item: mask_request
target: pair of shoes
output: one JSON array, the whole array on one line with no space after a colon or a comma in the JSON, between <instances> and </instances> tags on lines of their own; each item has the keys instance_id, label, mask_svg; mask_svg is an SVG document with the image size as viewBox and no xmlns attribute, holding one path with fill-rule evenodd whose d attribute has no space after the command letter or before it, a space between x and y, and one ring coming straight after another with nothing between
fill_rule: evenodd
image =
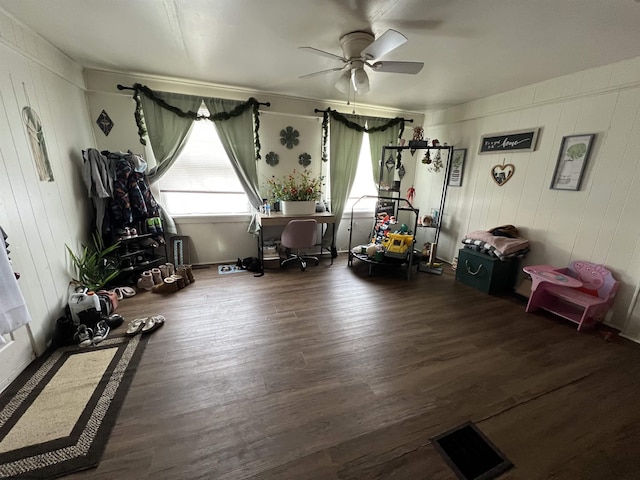
<instances>
[{"instance_id":1,"label":"pair of shoes","mask_svg":"<svg viewBox=\"0 0 640 480\"><path fill-rule=\"evenodd\" d=\"M152 268L151 271L152 276L154 285L158 285L163 283L163 279L160 268Z\"/></svg>"},{"instance_id":2,"label":"pair of shoes","mask_svg":"<svg viewBox=\"0 0 640 480\"><path fill-rule=\"evenodd\" d=\"M139 241L139 245L144 248L157 248L160 246L159 245L156 241L151 238L147 237Z\"/></svg>"},{"instance_id":3,"label":"pair of shoes","mask_svg":"<svg viewBox=\"0 0 640 480\"><path fill-rule=\"evenodd\" d=\"M191 283L195 282L195 279L192 272L192 266L190 265L180 265L176 270L176 274L179 275L183 276L187 285Z\"/></svg>"},{"instance_id":4,"label":"pair of shoes","mask_svg":"<svg viewBox=\"0 0 640 480\"><path fill-rule=\"evenodd\" d=\"M144 271L141 275L141 276L138 280L137 285L139 289L151 290L155 284L154 281L151 271Z\"/></svg>"},{"instance_id":5,"label":"pair of shoes","mask_svg":"<svg viewBox=\"0 0 640 480\"><path fill-rule=\"evenodd\" d=\"M132 262L130 258L125 258L121 260L120 265L120 270L125 271L132 271L134 268Z\"/></svg>"},{"instance_id":6,"label":"pair of shoes","mask_svg":"<svg viewBox=\"0 0 640 480\"><path fill-rule=\"evenodd\" d=\"M187 284L184 277L181 275L174 274L169 278L173 278L178 286L178 289L184 289Z\"/></svg>"},{"instance_id":7,"label":"pair of shoes","mask_svg":"<svg viewBox=\"0 0 640 480\"><path fill-rule=\"evenodd\" d=\"M85 325L84 324L80 324L77 329L73 337L75 342L81 347L85 347L89 346L93 344L93 330Z\"/></svg>"},{"instance_id":8,"label":"pair of shoes","mask_svg":"<svg viewBox=\"0 0 640 480\"><path fill-rule=\"evenodd\" d=\"M102 320L97 323L95 330L95 333L93 337L93 344L97 344L101 342L106 338L110 331L110 327L105 320Z\"/></svg>"},{"instance_id":9,"label":"pair of shoes","mask_svg":"<svg viewBox=\"0 0 640 480\"><path fill-rule=\"evenodd\" d=\"M166 278L171 276L175 273L175 269L172 263L168 263L168 262L158 268L160 269L162 276L162 278Z\"/></svg>"},{"instance_id":10,"label":"pair of shoes","mask_svg":"<svg viewBox=\"0 0 640 480\"><path fill-rule=\"evenodd\" d=\"M192 271L192 265L183 265L183 266L185 269L190 283L196 282Z\"/></svg>"},{"instance_id":11,"label":"pair of shoes","mask_svg":"<svg viewBox=\"0 0 640 480\"><path fill-rule=\"evenodd\" d=\"M151 317L136 319L130 322L126 331L126 335L132 336L141 333L149 333L161 327L165 322L165 317L161 315L157 315Z\"/></svg>"},{"instance_id":12,"label":"pair of shoes","mask_svg":"<svg viewBox=\"0 0 640 480\"><path fill-rule=\"evenodd\" d=\"M164 325L165 321L165 317L161 315L158 315L147 318L145 321L145 324L140 333L150 333L156 330Z\"/></svg>"},{"instance_id":13,"label":"pair of shoes","mask_svg":"<svg viewBox=\"0 0 640 480\"><path fill-rule=\"evenodd\" d=\"M159 284L155 285L152 289L152 293L158 293L165 294L177 292L179 289L179 287L176 279L172 277L167 277Z\"/></svg>"},{"instance_id":14,"label":"pair of shoes","mask_svg":"<svg viewBox=\"0 0 640 480\"><path fill-rule=\"evenodd\" d=\"M112 292L116 294L118 300L122 300L124 298L129 298L135 295L137 291L131 287L126 286L122 287L116 287L108 292Z\"/></svg>"}]
</instances>

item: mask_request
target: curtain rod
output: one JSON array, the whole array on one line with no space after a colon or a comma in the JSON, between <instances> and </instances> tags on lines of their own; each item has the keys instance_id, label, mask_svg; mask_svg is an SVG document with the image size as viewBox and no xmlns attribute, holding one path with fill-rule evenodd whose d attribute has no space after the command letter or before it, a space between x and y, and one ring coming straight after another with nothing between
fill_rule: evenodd
<instances>
[{"instance_id":1,"label":"curtain rod","mask_svg":"<svg viewBox=\"0 0 640 480\"><path fill-rule=\"evenodd\" d=\"M332 111L330 108L323 110L315 108L314 111L316 113L326 113ZM409 123L413 123L414 120L412 119L403 119L404 121Z\"/></svg>"},{"instance_id":2,"label":"curtain rod","mask_svg":"<svg viewBox=\"0 0 640 480\"><path fill-rule=\"evenodd\" d=\"M124 86L120 84L117 84L117 89L120 90L130 90L135 91L136 89L137 88ZM271 106L270 102L257 102L259 106L260 105L261 105L269 107Z\"/></svg>"}]
</instances>

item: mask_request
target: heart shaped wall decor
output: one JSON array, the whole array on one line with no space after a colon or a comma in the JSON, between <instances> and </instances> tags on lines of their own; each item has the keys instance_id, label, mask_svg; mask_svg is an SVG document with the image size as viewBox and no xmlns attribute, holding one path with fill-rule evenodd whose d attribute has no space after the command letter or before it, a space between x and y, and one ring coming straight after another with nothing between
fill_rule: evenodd
<instances>
[{"instance_id":1,"label":"heart shaped wall decor","mask_svg":"<svg viewBox=\"0 0 640 480\"><path fill-rule=\"evenodd\" d=\"M515 166L512 164L504 164L502 165L496 165L492 167L491 172L493 180L500 186L503 186L513 175L515 171Z\"/></svg>"}]
</instances>

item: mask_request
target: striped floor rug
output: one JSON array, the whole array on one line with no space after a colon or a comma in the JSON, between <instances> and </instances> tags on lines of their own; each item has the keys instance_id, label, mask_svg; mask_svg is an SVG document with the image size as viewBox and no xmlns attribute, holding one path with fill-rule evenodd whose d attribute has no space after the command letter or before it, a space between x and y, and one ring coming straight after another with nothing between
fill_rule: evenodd
<instances>
[{"instance_id":1,"label":"striped floor rug","mask_svg":"<svg viewBox=\"0 0 640 480\"><path fill-rule=\"evenodd\" d=\"M148 340L148 335L131 337L110 337L96 346L81 348L75 346L60 348L49 352L32 363L0 396L0 478L51 478L98 466L101 457Z\"/></svg>"}]
</instances>

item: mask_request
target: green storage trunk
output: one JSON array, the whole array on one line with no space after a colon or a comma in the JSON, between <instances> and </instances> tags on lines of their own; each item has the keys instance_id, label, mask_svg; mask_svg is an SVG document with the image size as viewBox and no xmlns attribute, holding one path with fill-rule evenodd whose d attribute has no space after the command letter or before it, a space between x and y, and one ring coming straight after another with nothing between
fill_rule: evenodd
<instances>
[{"instance_id":1,"label":"green storage trunk","mask_svg":"<svg viewBox=\"0 0 640 480\"><path fill-rule=\"evenodd\" d=\"M511 259L503 261L495 257L469 249L464 248L459 250L458 262L456 272L456 280L464 284L475 288L485 293L492 294L504 293L513 291L514 286L518 271L519 259Z\"/></svg>"}]
</instances>

